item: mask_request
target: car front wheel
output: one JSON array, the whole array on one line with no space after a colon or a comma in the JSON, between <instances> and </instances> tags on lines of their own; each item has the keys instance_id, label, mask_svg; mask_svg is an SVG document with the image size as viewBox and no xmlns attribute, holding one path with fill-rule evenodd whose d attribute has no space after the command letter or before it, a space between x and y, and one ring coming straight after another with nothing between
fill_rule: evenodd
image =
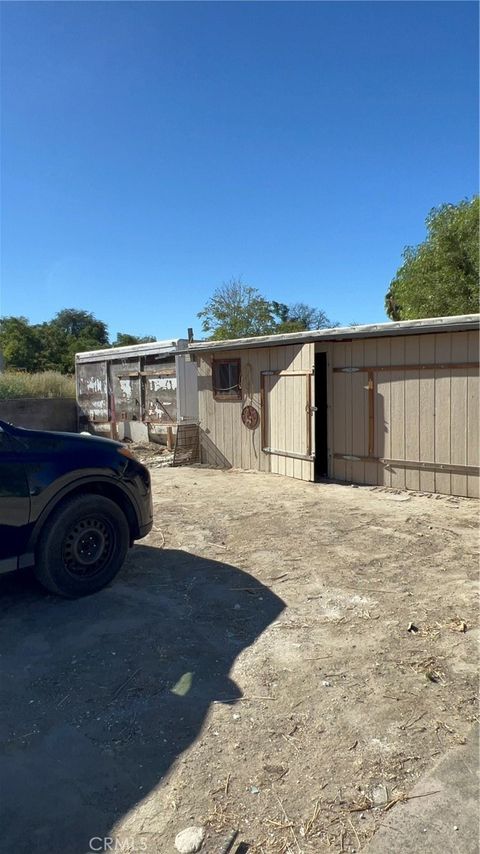
<instances>
[{"instance_id":1,"label":"car front wheel","mask_svg":"<svg viewBox=\"0 0 480 854\"><path fill-rule=\"evenodd\" d=\"M130 538L128 522L122 510L114 501L99 495L81 495L65 500L48 519L41 533L36 554L35 573L39 581L50 591L66 597L73 598L94 593L110 582L120 570L127 552Z\"/></svg>"}]
</instances>

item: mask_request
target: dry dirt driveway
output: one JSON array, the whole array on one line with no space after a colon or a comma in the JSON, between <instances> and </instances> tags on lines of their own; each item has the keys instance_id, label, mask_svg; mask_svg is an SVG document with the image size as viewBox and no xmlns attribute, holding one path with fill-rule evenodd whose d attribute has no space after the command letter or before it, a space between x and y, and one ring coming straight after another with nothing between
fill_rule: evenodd
<instances>
[{"instance_id":1,"label":"dry dirt driveway","mask_svg":"<svg viewBox=\"0 0 480 854\"><path fill-rule=\"evenodd\" d=\"M157 521L151 536L133 548L122 573L111 587L85 600L70 602L43 593L29 575L0 578L2 608L0 673L4 712L1 725L2 841L4 849L19 854L80 854L105 848L104 837L112 838L110 850L171 854L176 833L189 825L202 824L208 829L202 852L217 854L230 829L237 829L249 852L359 851L391 813L420 777L438 758L465 739L476 716L477 570L477 502L330 484L307 484L275 476L201 468L152 470ZM462 828L459 820L458 850L462 850Z\"/></svg>"}]
</instances>

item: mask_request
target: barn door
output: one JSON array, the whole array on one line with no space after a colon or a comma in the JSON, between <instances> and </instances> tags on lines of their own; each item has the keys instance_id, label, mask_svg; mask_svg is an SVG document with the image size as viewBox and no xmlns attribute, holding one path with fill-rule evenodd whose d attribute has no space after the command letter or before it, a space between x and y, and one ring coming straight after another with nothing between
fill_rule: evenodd
<instances>
[{"instance_id":1,"label":"barn door","mask_svg":"<svg viewBox=\"0 0 480 854\"><path fill-rule=\"evenodd\" d=\"M314 404L313 362L310 351L312 345L303 345L298 355L288 367L269 370L261 372L262 388L262 450L271 456L271 471L307 480L313 480L314 442L313 420Z\"/></svg>"}]
</instances>

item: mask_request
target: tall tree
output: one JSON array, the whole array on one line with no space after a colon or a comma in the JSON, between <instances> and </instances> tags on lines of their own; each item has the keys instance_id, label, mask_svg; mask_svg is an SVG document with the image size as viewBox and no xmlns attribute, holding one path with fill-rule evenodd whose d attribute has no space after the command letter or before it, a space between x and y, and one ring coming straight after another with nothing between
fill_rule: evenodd
<instances>
[{"instance_id":1,"label":"tall tree","mask_svg":"<svg viewBox=\"0 0 480 854\"><path fill-rule=\"evenodd\" d=\"M50 323L54 327L64 332L70 337L78 340L82 339L94 342L99 346L108 346L108 330L107 326L104 322L97 319L92 313L82 310L71 308L66 308L57 313Z\"/></svg>"},{"instance_id":2,"label":"tall tree","mask_svg":"<svg viewBox=\"0 0 480 854\"><path fill-rule=\"evenodd\" d=\"M45 334L48 340L49 333L56 338L62 354L59 369L65 372L73 372L75 367L75 353L98 349L109 346L107 325L102 321L98 320L92 313L74 308L66 308L57 313L50 323L46 325ZM63 346L60 344L63 336Z\"/></svg>"},{"instance_id":3,"label":"tall tree","mask_svg":"<svg viewBox=\"0 0 480 854\"><path fill-rule=\"evenodd\" d=\"M403 254L404 262L397 272L385 297L386 314L393 320L397 320L476 313L479 309L479 196L455 204L446 204L431 210L426 220L427 234L425 241L414 247L406 247Z\"/></svg>"},{"instance_id":4,"label":"tall tree","mask_svg":"<svg viewBox=\"0 0 480 854\"><path fill-rule=\"evenodd\" d=\"M324 311L300 302L289 305L275 301L267 301L257 289L243 284L239 279L233 279L216 290L204 309L197 315L203 320L202 327L204 332L210 333L211 340L221 340L271 334L276 334L331 327L336 325L329 320Z\"/></svg>"},{"instance_id":5,"label":"tall tree","mask_svg":"<svg viewBox=\"0 0 480 854\"><path fill-rule=\"evenodd\" d=\"M2 353L5 367L31 372L40 368L41 339L37 329L29 324L28 319L22 316L9 316L0 319L0 349Z\"/></svg>"},{"instance_id":6,"label":"tall tree","mask_svg":"<svg viewBox=\"0 0 480 854\"><path fill-rule=\"evenodd\" d=\"M50 321L35 325L31 325L26 317L5 317L0 319L0 351L5 366L27 371L57 370L63 373L73 373L75 366L75 353L103 348L109 346L107 325L89 312L76 309L63 309ZM140 337L118 332L116 340L111 346L125 346L131 344L144 343L157 340L151 336Z\"/></svg>"},{"instance_id":7,"label":"tall tree","mask_svg":"<svg viewBox=\"0 0 480 854\"><path fill-rule=\"evenodd\" d=\"M198 313L198 317L202 319L202 328L204 332L209 333L211 340L221 340L248 337L272 333L275 328L275 321L273 316L271 304L261 295L257 289L246 285L240 279L233 279L217 288L203 310Z\"/></svg>"},{"instance_id":8,"label":"tall tree","mask_svg":"<svg viewBox=\"0 0 480 854\"><path fill-rule=\"evenodd\" d=\"M157 340L155 337L149 336L139 337L126 333L118 332L115 341L110 345L113 347L117 347L132 346L138 344L153 342Z\"/></svg>"},{"instance_id":9,"label":"tall tree","mask_svg":"<svg viewBox=\"0 0 480 854\"><path fill-rule=\"evenodd\" d=\"M300 302L288 305L274 301L271 303L273 312L278 319L277 326L275 331L281 333L328 328L338 325L329 320L326 314L323 310L312 307L304 303Z\"/></svg>"}]
</instances>

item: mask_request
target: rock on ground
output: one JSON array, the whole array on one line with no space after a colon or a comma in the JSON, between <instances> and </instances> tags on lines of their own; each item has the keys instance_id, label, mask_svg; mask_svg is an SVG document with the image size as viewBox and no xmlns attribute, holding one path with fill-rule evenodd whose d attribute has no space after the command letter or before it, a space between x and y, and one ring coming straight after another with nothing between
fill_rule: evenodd
<instances>
[{"instance_id":1,"label":"rock on ground","mask_svg":"<svg viewBox=\"0 0 480 854\"><path fill-rule=\"evenodd\" d=\"M201 827L192 826L178 833L175 839L175 847L180 854L194 854L199 851L203 843L205 836L205 829Z\"/></svg>"}]
</instances>

